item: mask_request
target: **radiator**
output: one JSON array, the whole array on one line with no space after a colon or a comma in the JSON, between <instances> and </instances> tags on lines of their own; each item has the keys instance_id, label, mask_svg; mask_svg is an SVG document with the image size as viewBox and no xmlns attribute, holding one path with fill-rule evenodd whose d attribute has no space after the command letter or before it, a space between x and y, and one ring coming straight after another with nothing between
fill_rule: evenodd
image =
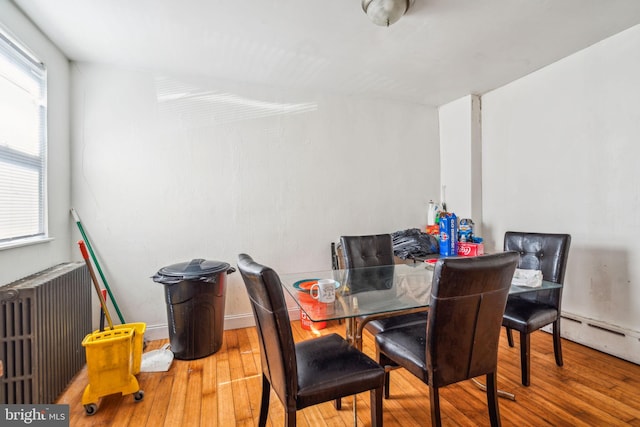
<instances>
[{"instance_id":1,"label":"radiator","mask_svg":"<svg viewBox=\"0 0 640 427\"><path fill-rule=\"evenodd\" d=\"M92 324L91 295L92 287L88 270L84 263L63 263L0 288L0 361L3 373L0 379L0 404L52 404L74 376L85 365L85 353L81 343L86 334L91 332Z\"/></svg>"}]
</instances>

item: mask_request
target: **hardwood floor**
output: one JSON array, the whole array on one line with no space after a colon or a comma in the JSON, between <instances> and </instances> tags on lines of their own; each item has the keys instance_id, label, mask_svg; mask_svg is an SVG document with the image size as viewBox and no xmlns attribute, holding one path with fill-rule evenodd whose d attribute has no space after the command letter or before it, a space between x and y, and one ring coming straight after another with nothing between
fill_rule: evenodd
<instances>
[{"instance_id":1,"label":"hardwood floor","mask_svg":"<svg viewBox=\"0 0 640 427\"><path fill-rule=\"evenodd\" d=\"M258 418L261 392L260 355L255 328L225 331L222 349L214 355L194 361L174 360L170 371L162 373L140 373L138 379L145 394L143 402L135 403L132 395L111 395L101 399L97 414L87 417L81 404L82 393L88 381L85 367L56 402L70 404L70 423L71 427L94 426L168 427L185 426L256 426ZM516 333L516 347L509 348L503 332L499 354L499 387L517 394L516 401L500 399L500 413L503 426L640 426L640 366L616 358L563 339L564 367L556 367L554 360L551 335L539 331L531 335L532 378L530 388L520 385L519 346ZM430 426L428 387L402 369L391 372L391 398L384 401L384 422L387 427ZM444 426L476 426L489 424L485 394L468 381L441 389L441 409ZM297 412L298 426L352 426L352 398L343 399L342 410L336 411L331 402L315 406ZM285 419L282 405L272 391L268 426L282 426ZM367 393L358 395L358 426L370 426L369 397ZM311 338L314 333L301 329L297 320L292 323L295 340ZM364 338L364 351L373 357L376 346L370 336ZM343 325L333 324L317 333L343 333ZM167 341L152 341L144 351L159 348Z\"/></svg>"}]
</instances>

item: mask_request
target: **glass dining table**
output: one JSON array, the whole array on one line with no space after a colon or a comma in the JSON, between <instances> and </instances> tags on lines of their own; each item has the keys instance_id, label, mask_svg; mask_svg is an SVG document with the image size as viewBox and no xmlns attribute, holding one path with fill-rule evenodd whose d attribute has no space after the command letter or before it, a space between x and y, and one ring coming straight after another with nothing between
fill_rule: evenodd
<instances>
[{"instance_id":1,"label":"glass dining table","mask_svg":"<svg viewBox=\"0 0 640 427\"><path fill-rule=\"evenodd\" d=\"M414 262L414 263L369 267L283 274L280 275L282 286L312 323L333 320L344 320L346 325L345 338L355 347L362 351L362 335L365 325L372 320L396 315L400 313L404 314L428 310L435 264L426 262ZM310 295L310 286L321 279L333 279L336 283L335 301L331 303L318 302ZM543 280L541 287L531 287L512 285L509 294L513 295L528 292L540 292L561 287L562 285ZM499 396L515 401L515 395L506 391L498 390ZM354 395L353 416L355 425L357 425L357 412ZM474 384L485 391L485 385L473 378Z\"/></svg>"},{"instance_id":2,"label":"glass dining table","mask_svg":"<svg viewBox=\"0 0 640 427\"><path fill-rule=\"evenodd\" d=\"M280 276L283 287L304 313L311 321L318 322L342 319L346 324L346 339L358 349L362 349L362 331L367 322L375 319L394 315L428 310L434 268L434 264L423 262L338 270L330 270L284 274ZM334 303L324 303L314 300L309 293L310 284L320 279L332 279L336 281L336 297ZM543 281L542 286L534 288L512 285L510 289L510 295L528 292L538 292L561 287L559 284Z\"/></svg>"},{"instance_id":3,"label":"glass dining table","mask_svg":"<svg viewBox=\"0 0 640 427\"><path fill-rule=\"evenodd\" d=\"M285 274L280 276L283 287L312 323L340 319L346 322L346 339L357 348L362 349L362 329L367 322L376 318L393 315L402 312L426 311L428 308L433 270L424 263L417 263L339 270L332 270ZM314 300L309 294L309 285L320 279L332 279L336 281L336 297L334 303L324 303Z\"/></svg>"}]
</instances>

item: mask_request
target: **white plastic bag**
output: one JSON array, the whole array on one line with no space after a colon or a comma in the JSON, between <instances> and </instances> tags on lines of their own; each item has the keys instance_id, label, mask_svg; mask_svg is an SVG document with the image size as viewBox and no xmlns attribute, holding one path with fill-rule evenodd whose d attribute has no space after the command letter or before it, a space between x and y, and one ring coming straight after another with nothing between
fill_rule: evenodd
<instances>
[{"instance_id":1,"label":"white plastic bag","mask_svg":"<svg viewBox=\"0 0 640 427\"><path fill-rule=\"evenodd\" d=\"M160 349L150 351L142 355L140 372L163 372L168 371L172 363L174 356L173 352L169 348L171 344L166 344Z\"/></svg>"},{"instance_id":2,"label":"white plastic bag","mask_svg":"<svg viewBox=\"0 0 640 427\"><path fill-rule=\"evenodd\" d=\"M538 270L516 269L512 281L512 285L520 286L525 287L541 287L543 278L542 271Z\"/></svg>"}]
</instances>

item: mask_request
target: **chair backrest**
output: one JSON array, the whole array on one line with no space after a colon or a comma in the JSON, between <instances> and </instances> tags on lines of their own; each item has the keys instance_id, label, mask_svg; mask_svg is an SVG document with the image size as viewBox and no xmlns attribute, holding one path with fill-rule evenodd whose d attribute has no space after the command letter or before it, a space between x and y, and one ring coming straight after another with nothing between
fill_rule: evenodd
<instances>
[{"instance_id":1,"label":"chair backrest","mask_svg":"<svg viewBox=\"0 0 640 427\"><path fill-rule=\"evenodd\" d=\"M259 339L262 365L262 370L282 402L289 407L295 407L295 395L298 388L295 348L288 312L280 280L276 272L270 268L254 262L252 258L245 254L240 254L238 260L238 267L245 284L251 303Z\"/></svg>"},{"instance_id":2,"label":"chair backrest","mask_svg":"<svg viewBox=\"0 0 640 427\"><path fill-rule=\"evenodd\" d=\"M537 270L541 270L544 280L556 283L563 284L571 239L569 234L536 233L507 231L504 238L504 251L515 251L519 253L519 260L517 268ZM562 288L555 290L521 295L520 297L547 304L560 310Z\"/></svg>"},{"instance_id":3,"label":"chair backrest","mask_svg":"<svg viewBox=\"0 0 640 427\"><path fill-rule=\"evenodd\" d=\"M355 236L344 236L340 238L343 254L345 267L347 271L345 280L349 287L351 294L376 289L388 289L392 287L394 271L394 262L392 238L390 234L381 234L379 235ZM379 267L381 266L389 266L381 269L362 270L363 267Z\"/></svg>"},{"instance_id":4,"label":"chair backrest","mask_svg":"<svg viewBox=\"0 0 640 427\"><path fill-rule=\"evenodd\" d=\"M394 264L393 249L392 238L390 234L381 234L379 235L353 236L344 236L340 237L345 263L347 269L353 268L368 267Z\"/></svg>"},{"instance_id":5,"label":"chair backrest","mask_svg":"<svg viewBox=\"0 0 640 427\"><path fill-rule=\"evenodd\" d=\"M515 251L475 257L443 258L436 263L432 285L426 336L426 361L430 384L439 387L495 371L497 366L497 355L501 325L509 290L518 259L518 255Z\"/></svg>"}]
</instances>

